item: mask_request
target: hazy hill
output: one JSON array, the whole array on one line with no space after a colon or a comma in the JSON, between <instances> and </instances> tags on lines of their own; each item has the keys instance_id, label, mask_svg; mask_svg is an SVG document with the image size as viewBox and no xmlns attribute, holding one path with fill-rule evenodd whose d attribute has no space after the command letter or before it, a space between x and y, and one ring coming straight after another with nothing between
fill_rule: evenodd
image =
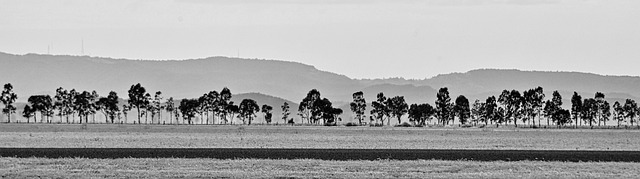
<instances>
[{"instance_id":1,"label":"hazy hill","mask_svg":"<svg viewBox=\"0 0 640 179\"><path fill-rule=\"evenodd\" d=\"M400 78L378 79L352 79L346 76L319 70L312 66L294 62L267 60L214 57L199 59L164 61L116 59L82 56L40 55L35 54L19 55L0 53L0 83L12 82L20 101L25 101L28 96L34 94L53 94L56 87L73 88L80 90L96 90L103 95L112 90L116 91L121 98L127 98L126 92L132 84L140 82L149 92L162 91L165 97L173 97L178 100L182 98L194 98L212 90L220 90L225 86L230 88L233 94L257 92L268 95L273 99L254 95L246 98L256 98L260 104L268 103L278 110L284 99L297 104L310 89L316 88L322 93L322 97L329 98L335 105L346 109L353 92L363 90L368 103L374 100L377 92L384 92L387 97L399 95L404 96L408 103L428 102L433 104L437 89L445 86L449 88L453 98L464 93L471 101L492 95L499 95L503 89L513 89L524 90L540 86L544 87L546 94L550 97L553 90L561 91L567 105L572 91L577 91L584 97L592 97L596 91L604 92L609 100L637 99L640 94L640 77L624 76L606 76L588 73L570 72L551 72L483 69L460 73L442 74L429 79L415 80L407 80ZM242 100L242 96L234 96L233 100Z\"/></svg>"}]
</instances>

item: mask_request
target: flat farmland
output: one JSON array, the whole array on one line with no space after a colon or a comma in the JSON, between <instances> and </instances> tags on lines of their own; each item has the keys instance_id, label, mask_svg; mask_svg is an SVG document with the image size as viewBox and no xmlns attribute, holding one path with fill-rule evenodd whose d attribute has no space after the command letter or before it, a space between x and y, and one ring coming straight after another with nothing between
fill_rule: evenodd
<instances>
[{"instance_id":1,"label":"flat farmland","mask_svg":"<svg viewBox=\"0 0 640 179\"><path fill-rule=\"evenodd\" d=\"M291 160L252 159L221 160L217 159L140 158L104 159L70 158L16 158L6 157L0 159L0 178L637 178L640 174L640 163L612 162L563 162L519 161L515 162L495 161L491 162L465 161L417 160L407 161L385 160L365 161L367 160L342 161L301 159Z\"/></svg>"},{"instance_id":2,"label":"flat farmland","mask_svg":"<svg viewBox=\"0 0 640 179\"><path fill-rule=\"evenodd\" d=\"M373 127L359 127L291 126L272 126L258 125L252 126L206 125L111 125L97 124L93 125L41 124L1 124L0 129L0 147L9 148L305 148L326 149L330 148L353 149L473 149L506 150L606 150L633 151L640 150L640 130L595 129L531 129L509 128L427 128Z\"/></svg>"}]
</instances>

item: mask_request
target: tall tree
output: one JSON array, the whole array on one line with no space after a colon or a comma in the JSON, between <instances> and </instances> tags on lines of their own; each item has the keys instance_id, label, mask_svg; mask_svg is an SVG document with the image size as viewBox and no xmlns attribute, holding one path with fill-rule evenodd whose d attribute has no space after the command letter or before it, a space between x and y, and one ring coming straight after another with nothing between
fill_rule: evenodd
<instances>
[{"instance_id":1,"label":"tall tree","mask_svg":"<svg viewBox=\"0 0 640 179\"><path fill-rule=\"evenodd\" d=\"M293 119L290 120L292 121L288 121L288 117L290 114L290 107L288 103L286 102L285 101L281 107L282 111L282 118L285 124L288 123L293 123Z\"/></svg>"},{"instance_id":2,"label":"tall tree","mask_svg":"<svg viewBox=\"0 0 640 179\"><path fill-rule=\"evenodd\" d=\"M493 121L497 123L500 122L501 118L498 114L499 113L497 104L495 96L489 96L485 101L485 110L484 115L485 121L485 125L488 125L489 121Z\"/></svg>"},{"instance_id":3,"label":"tall tree","mask_svg":"<svg viewBox=\"0 0 640 179\"><path fill-rule=\"evenodd\" d=\"M565 109L560 109L556 111L553 118L554 124L555 122L558 127L558 128L568 123L570 123L571 117L570 111Z\"/></svg>"},{"instance_id":4,"label":"tall tree","mask_svg":"<svg viewBox=\"0 0 640 179\"><path fill-rule=\"evenodd\" d=\"M453 110L461 124L466 124L471 114L469 113L471 112L468 99L463 95L461 95L456 98L455 103Z\"/></svg>"},{"instance_id":5,"label":"tall tree","mask_svg":"<svg viewBox=\"0 0 640 179\"><path fill-rule=\"evenodd\" d=\"M472 123L473 121L474 125L477 125L478 122L484 122L488 119L485 118L485 111L486 105L484 102L480 102L480 100L476 99L473 104L471 109L471 113Z\"/></svg>"},{"instance_id":6,"label":"tall tree","mask_svg":"<svg viewBox=\"0 0 640 179\"><path fill-rule=\"evenodd\" d=\"M98 98L100 99L96 102L97 109L100 109L103 114L104 114L107 121L107 122L114 123L117 116L120 110L118 106L118 97L116 92L112 91L111 91L107 97Z\"/></svg>"},{"instance_id":7,"label":"tall tree","mask_svg":"<svg viewBox=\"0 0 640 179\"><path fill-rule=\"evenodd\" d=\"M541 113L543 109L544 101L545 96L544 91L542 87L539 86L533 90L536 92L534 93L533 102L533 106L535 113L538 118L538 125L540 125L541 117ZM535 125L535 120L533 120L534 122L534 127Z\"/></svg>"},{"instance_id":8,"label":"tall tree","mask_svg":"<svg viewBox=\"0 0 640 179\"><path fill-rule=\"evenodd\" d=\"M597 114L598 109L597 102L594 98L587 98L589 99L584 99L582 109L581 107L582 113L581 119L588 123L591 128L593 126L593 122L595 122Z\"/></svg>"},{"instance_id":9,"label":"tall tree","mask_svg":"<svg viewBox=\"0 0 640 179\"><path fill-rule=\"evenodd\" d=\"M387 105L390 111L390 113L392 116L397 118L398 122L398 124L401 124L401 117L407 113L408 111L408 107L409 107L405 101L404 96L394 96L396 97L389 98L387 101ZM388 125L390 125L390 120L388 120Z\"/></svg>"},{"instance_id":10,"label":"tall tree","mask_svg":"<svg viewBox=\"0 0 640 179\"><path fill-rule=\"evenodd\" d=\"M306 96L301 102L298 109L298 113L301 117L302 122L303 124L305 119L310 123L311 123L312 113L314 110L317 110L314 104L316 101L321 99L320 97L320 93L317 89L313 89L308 92Z\"/></svg>"},{"instance_id":11,"label":"tall tree","mask_svg":"<svg viewBox=\"0 0 640 179\"><path fill-rule=\"evenodd\" d=\"M148 98L144 94L148 94L143 86L139 83L136 84L131 86L129 90L128 91L128 95L129 99L128 102L131 107L135 107L137 110L138 125L139 124L141 124L141 113L140 108L145 108L149 103Z\"/></svg>"},{"instance_id":12,"label":"tall tree","mask_svg":"<svg viewBox=\"0 0 640 179\"><path fill-rule=\"evenodd\" d=\"M607 125L606 122L609 121L612 114L611 113L611 108L610 104L606 101L604 101L603 104L600 109L601 113L601 118L605 126Z\"/></svg>"},{"instance_id":13,"label":"tall tree","mask_svg":"<svg viewBox=\"0 0 640 179\"><path fill-rule=\"evenodd\" d=\"M269 124L271 123L272 119L272 113L273 107L269 105L265 104L261 106L261 112L265 114L263 115L266 123Z\"/></svg>"},{"instance_id":14,"label":"tall tree","mask_svg":"<svg viewBox=\"0 0 640 179\"><path fill-rule=\"evenodd\" d=\"M153 100L151 104L153 107L154 112L152 112L152 122L156 113L158 116L157 124L160 124L162 120L162 111L163 111L165 106L162 104L163 96L162 98L162 93L161 91L157 91L154 95L154 96Z\"/></svg>"},{"instance_id":15,"label":"tall tree","mask_svg":"<svg viewBox=\"0 0 640 179\"><path fill-rule=\"evenodd\" d=\"M579 119L581 115L580 115L582 112L582 105L583 107L582 101L582 97L576 92L575 91L571 99L572 106L571 109L571 113L575 122L575 126L577 129Z\"/></svg>"},{"instance_id":16,"label":"tall tree","mask_svg":"<svg viewBox=\"0 0 640 179\"><path fill-rule=\"evenodd\" d=\"M77 111L80 121L81 124L84 116L85 123L88 123L88 117L92 112L92 108L93 104L91 102L92 95L89 91L84 91L76 95L74 104L76 105L75 110Z\"/></svg>"},{"instance_id":17,"label":"tall tree","mask_svg":"<svg viewBox=\"0 0 640 179\"><path fill-rule=\"evenodd\" d=\"M594 99L596 100L596 107L597 105L596 115L598 123L598 126L600 126L603 121L604 109L605 96L604 94L600 92L596 92L595 95Z\"/></svg>"},{"instance_id":18,"label":"tall tree","mask_svg":"<svg viewBox=\"0 0 640 179\"><path fill-rule=\"evenodd\" d=\"M380 125L384 125L385 117L389 117L390 115L390 110L388 106L386 101L389 100L384 96L385 95L381 92L377 94L377 100L372 102L372 108L370 112L372 120L373 119L375 119L375 125L377 125L377 121L380 121Z\"/></svg>"},{"instance_id":19,"label":"tall tree","mask_svg":"<svg viewBox=\"0 0 640 179\"><path fill-rule=\"evenodd\" d=\"M617 101L616 101L613 106L613 112L614 110L613 116L614 118L617 122L617 126L620 127L620 122L623 121L624 121L625 116L624 118L625 112L623 106Z\"/></svg>"},{"instance_id":20,"label":"tall tree","mask_svg":"<svg viewBox=\"0 0 640 179\"><path fill-rule=\"evenodd\" d=\"M251 99L243 99L238 107L239 107L239 113L241 120L242 118L243 123L248 122L249 126L256 115L254 114L260 110L260 108L256 102L257 101L255 101Z\"/></svg>"},{"instance_id":21,"label":"tall tree","mask_svg":"<svg viewBox=\"0 0 640 179\"><path fill-rule=\"evenodd\" d=\"M556 89L553 93L551 102L553 103L553 108L554 106L553 113L554 115L556 111L559 110L563 103L562 101L562 97L558 91ZM548 123L549 126L549 121L547 121Z\"/></svg>"},{"instance_id":22,"label":"tall tree","mask_svg":"<svg viewBox=\"0 0 640 179\"><path fill-rule=\"evenodd\" d=\"M233 123L233 120L230 120L227 118L229 114L228 113L232 110L228 108L230 108L234 105L229 103L231 103L232 94L229 88L225 87L221 90L218 102L219 110L219 114L221 117L225 122L230 121Z\"/></svg>"},{"instance_id":23,"label":"tall tree","mask_svg":"<svg viewBox=\"0 0 640 179\"><path fill-rule=\"evenodd\" d=\"M173 114L172 114L175 110L175 106L173 97L169 97L165 103L166 107L165 105L165 109L169 114L169 119L171 125L173 120L172 121Z\"/></svg>"},{"instance_id":24,"label":"tall tree","mask_svg":"<svg viewBox=\"0 0 640 179\"><path fill-rule=\"evenodd\" d=\"M638 115L638 106L634 99L626 99L626 101L624 106L625 116L630 119L629 120L632 127L635 120L635 119Z\"/></svg>"},{"instance_id":25,"label":"tall tree","mask_svg":"<svg viewBox=\"0 0 640 179\"><path fill-rule=\"evenodd\" d=\"M446 87L442 87L444 88L440 88L436 96L437 98L435 102L436 113L436 117L443 125L447 125L451 119L452 114L451 116L452 111L451 107L452 107L451 103L451 99L449 95L448 88Z\"/></svg>"},{"instance_id":26,"label":"tall tree","mask_svg":"<svg viewBox=\"0 0 640 179\"><path fill-rule=\"evenodd\" d=\"M358 119L359 125L362 125L362 121L365 117L365 113L367 104L362 91L359 91L352 94L353 100L354 101L350 103L350 108L356 115L356 116L357 121Z\"/></svg>"},{"instance_id":27,"label":"tall tree","mask_svg":"<svg viewBox=\"0 0 640 179\"><path fill-rule=\"evenodd\" d=\"M0 96L0 101L3 103L4 107L2 110L3 113L7 115L7 123L10 123L11 119L11 114L15 114L16 108L13 104L17 99L17 95L13 92L13 86L9 83L8 83L4 85L4 88Z\"/></svg>"}]
</instances>

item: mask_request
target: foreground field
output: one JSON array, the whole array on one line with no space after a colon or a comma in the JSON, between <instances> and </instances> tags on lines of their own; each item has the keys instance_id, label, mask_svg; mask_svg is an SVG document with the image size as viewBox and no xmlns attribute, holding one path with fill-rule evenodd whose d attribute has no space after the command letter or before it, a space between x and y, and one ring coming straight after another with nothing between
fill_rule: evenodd
<instances>
[{"instance_id":1,"label":"foreground field","mask_svg":"<svg viewBox=\"0 0 640 179\"><path fill-rule=\"evenodd\" d=\"M88 125L84 127L80 125L48 124L0 124L0 147L51 148L162 148L334 148L357 149L494 149L527 150L630 150L635 151L640 150L640 131L634 130L549 129L493 128L489 129L467 128L409 128L387 127L335 127L313 126L201 126L139 125Z\"/></svg>"},{"instance_id":2,"label":"foreground field","mask_svg":"<svg viewBox=\"0 0 640 179\"><path fill-rule=\"evenodd\" d=\"M372 161L336 161L314 160L274 160L252 159L233 160L201 159L93 159L73 158L55 159L33 158L20 159L16 158L0 158L0 173L2 178L104 178L209 178L276 178L280 177L293 178L633 178L640 175L640 163L578 163L525 161L521 162L493 162L425 160L407 161L382 160Z\"/></svg>"}]
</instances>

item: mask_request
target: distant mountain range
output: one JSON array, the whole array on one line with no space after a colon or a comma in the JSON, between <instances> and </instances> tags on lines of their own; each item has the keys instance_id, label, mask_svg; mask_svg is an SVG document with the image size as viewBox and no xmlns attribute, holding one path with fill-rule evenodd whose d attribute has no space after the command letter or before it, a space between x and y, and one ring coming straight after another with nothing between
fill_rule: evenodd
<instances>
[{"instance_id":1,"label":"distant mountain range","mask_svg":"<svg viewBox=\"0 0 640 179\"><path fill-rule=\"evenodd\" d=\"M53 94L56 88L84 90L94 90L103 95L112 90L117 92L121 98L126 98L126 92L132 84L141 83L149 92L162 91L165 97L184 98L196 98L209 91L215 90L219 91L224 87L228 87L236 95L232 99L256 98L260 104L267 103L278 110L284 101L298 103L310 89L318 89L323 97L329 98L335 105L347 110L345 114L352 115L348 111L348 103L351 99L351 94L357 91L363 91L368 102L375 100L375 95L379 92L384 92L386 96L404 96L408 103L434 103L437 89L441 87L448 87L453 98L462 94L468 97L472 102L476 99L484 100L491 95L499 95L503 89L525 90L539 86L543 87L547 96L551 96L552 90L558 90L564 96L566 106L574 90L586 97L592 97L597 91L604 92L608 100L639 99L640 93L640 76L606 76L588 73L572 72L558 72L482 69L461 73L442 74L431 78L419 80L408 80L401 78L379 79L353 79L343 75L319 70L312 66L294 62L272 60L244 59L224 57L214 57L199 59L162 61L116 59L84 56L44 55L35 54L19 55L0 53L0 83L12 83L20 101L25 101L28 96L35 94ZM296 104L290 108L296 112Z\"/></svg>"}]
</instances>

